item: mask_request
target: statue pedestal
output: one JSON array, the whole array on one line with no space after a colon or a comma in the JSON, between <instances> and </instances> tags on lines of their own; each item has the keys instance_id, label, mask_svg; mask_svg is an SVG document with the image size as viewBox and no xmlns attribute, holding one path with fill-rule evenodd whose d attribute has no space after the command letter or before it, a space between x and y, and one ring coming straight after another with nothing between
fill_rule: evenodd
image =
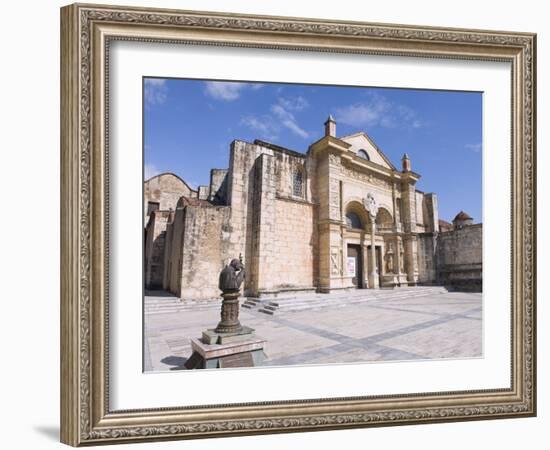
<instances>
[{"instance_id":1,"label":"statue pedestal","mask_svg":"<svg viewBox=\"0 0 550 450\"><path fill-rule=\"evenodd\" d=\"M206 343L201 339L191 339L192 354L185 364L186 369L210 369L223 368L252 367L261 365L266 356L264 350L266 341L260 338L256 338L253 334L247 334L248 338L243 340L231 342L223 344L210 344Z\"/></svg>"},{"instance_id":2,"label":"statue pedestal","mask_svg":"<svg viewBox=\"0 0 550 450\"><path fill-rule=\"evenodd\" d=\"M242 325L240 331L232 332L221 332L215 331L218 329L209 329L203 332L201 341L206 344L223 344L235 342L239 342L249 340L254 337L254 329Z\"/></svg>"},{"instance_id":3,"label":"statue pedestal","mask_svg":"<svg viewBox=\"0 0 550 450\"><path fill-rule=\"evenodd\" d=\"M251 367L261 365L266 356L264 352L265 340L255 337L254 329L241 325L239 318L239 304L240 288L245 276L244 266L241 259L233 259L230 264L225 267L220 274L219 287L222 292L221 319L216 328L203 331L201 339L191 339L192 354L185 364L185 369L197 369Z\"/></svg>"}]
</instances>

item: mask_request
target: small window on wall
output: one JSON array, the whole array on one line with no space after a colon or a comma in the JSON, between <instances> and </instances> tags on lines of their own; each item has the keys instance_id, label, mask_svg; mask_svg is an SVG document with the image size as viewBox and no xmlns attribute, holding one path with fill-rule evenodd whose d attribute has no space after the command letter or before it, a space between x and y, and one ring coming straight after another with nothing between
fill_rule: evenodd
<instances>
[{"instance_id":1,"label":"small window on wall","mask_svg":"<svg viewBox=\"0 0 550 450\"><path fill-rule=\"evenodd\" d=\"M370 160L370 159L367 152L363 149L359 149L357 153L357 156L366 160Z\"/></svg>"},{"instance_id":2,"label":"small window on wall","mask_svg":"<svg viewBox=\"0 0 550 450\"><path fill-rule=\"evenodd\" d=\"M348 212L346 215L346 222L347 226L352 228L355 229L362 229L363 225L360 218L356 213L352 212Z\"/></svg>"},{"instance_id":3,"label":"small window on wall","mask_svg":"<svg viewBox=\"0 0 550 450\"><path fill-rule=\"evenodd\" d=\"M300 168L296 168L293 173L293 181L292 190L293 196L299 197L303 197L303 172Z\"/></svg>"},{"instance_id":4,"label":"small window on wall","mask_svg":"<svg viewBox=\"0 0 550 450\"><path fill-rule=\"evenodd\" d=\"M148 202L147 215L150 215L155 211L159 210L160 206L161 205L157 202Z\"/></svg>"}]
</instances>

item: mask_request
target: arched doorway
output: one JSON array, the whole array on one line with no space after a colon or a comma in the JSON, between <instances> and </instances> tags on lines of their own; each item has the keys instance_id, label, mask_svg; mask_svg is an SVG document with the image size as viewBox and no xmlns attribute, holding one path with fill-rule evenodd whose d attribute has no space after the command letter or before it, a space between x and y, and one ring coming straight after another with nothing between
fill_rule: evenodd
<instances>
[{"instance_id":1,"label":"arched doorway","mask_svg":"<svg viewBox=\"0 0 550 450\"><path fill-rule=\"evenodd\" d=\"M365 288L364 251L362 243L363 237L367 230L368 218L368 214L362 204L357 201L352 201L346 205L345 214L345 222L348 233L353 238L346 243L346 254L347 258L345 262L346 266L345 270L348 277L351 277L351 284L357 288Z\"/></svg>"}]
</instances>

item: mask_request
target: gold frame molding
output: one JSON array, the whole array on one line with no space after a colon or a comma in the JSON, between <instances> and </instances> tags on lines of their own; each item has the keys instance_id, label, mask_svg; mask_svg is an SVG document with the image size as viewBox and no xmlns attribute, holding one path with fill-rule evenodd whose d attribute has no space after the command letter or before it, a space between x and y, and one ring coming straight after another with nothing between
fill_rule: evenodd
<instances>
[{"instance_id":1,"label":"gold frame molding","mask_svg":"<svg viewBox=\"0 0 550 450\"><path fill-rule=\"evenodd\" d=\"M534 416L536 412L536 275L535 144L536 35L529 33L442 28L204 12L75 4L61 8L61 441L74 446L153 440L210 437L465 420ZM110 411L108 390L108 242L107 238L108 216L108 115L107 104L109 43L114 40L129 40L262 48L411 56L416 57L506 61L512 66L512 234L512 287L511 310L512 324L511 387L506 389L330 399L321 399L124 411Z\"/></svg>"}]
</instances>

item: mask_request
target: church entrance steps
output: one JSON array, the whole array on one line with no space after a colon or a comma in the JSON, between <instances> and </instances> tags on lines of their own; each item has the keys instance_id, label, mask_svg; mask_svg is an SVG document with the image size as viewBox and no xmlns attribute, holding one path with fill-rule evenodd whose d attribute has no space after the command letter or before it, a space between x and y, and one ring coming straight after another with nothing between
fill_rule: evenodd
<instances>
[{"instance_id":1,"label":"church entrance steps","mask_svg":"<svg viewBox=\"0 0 550 450\"><path fill-rule=\"evenodd\" d=\"M262 305L262 300L261 300L257 298L253 298L249 297L243 302L241 306L244 308L250 309L254 309L256 306L261 305Z\"/></svg>"},{"instance_id":2,"label":"church entrance steps","mask_svg":"<svg viewBox=\"0 0 550 450\"><path fill-rule=\"evenodd\" d=\"M430 286L428 287L408 287L392 289L374 289L376 290L362 289L338 293L309 295L305 296L295 296L262 301L258 307L258 311L267 314L272 315L276 313L331 307L342 307L375 300L390 300L407 299L445 293L448 293L447 288Z\"/></svg>"},{"instance_id":3,"label":"church entrance steps","mask_svg":"<svg viewBox=\"0 0 550 450\"><path fill-rule=\"evenodd\" d=\"M165 314L189 311L197 311L221 308L221 298L216 298L205 300L183 300L164 291L148 291L145 296L144 303L144 312L146 315L153 314Z\"/></svg>"},{"instance_id":4,"label":"church entrance steps","mask_svg":"<svg viewBox=\"0 0 550 450\"><path fill-rule=\"evenodd\" d=\"M328 307L342 307L373 300L392 300L446 293L448 289L438 286L420 286L418 287L406 287L391 289L360 289L330 293L331 294L315 293L295 293L279 297L275 299L263 299L251 297L241 297L241 307L271 315L278 313ZM168 314L189 311L215 310L221 308L221 298L215 298L204 300L181 299L163 291L147 291L144 302L144 311L145 315L156 314Z\"/></svg>"}]
</instances>

